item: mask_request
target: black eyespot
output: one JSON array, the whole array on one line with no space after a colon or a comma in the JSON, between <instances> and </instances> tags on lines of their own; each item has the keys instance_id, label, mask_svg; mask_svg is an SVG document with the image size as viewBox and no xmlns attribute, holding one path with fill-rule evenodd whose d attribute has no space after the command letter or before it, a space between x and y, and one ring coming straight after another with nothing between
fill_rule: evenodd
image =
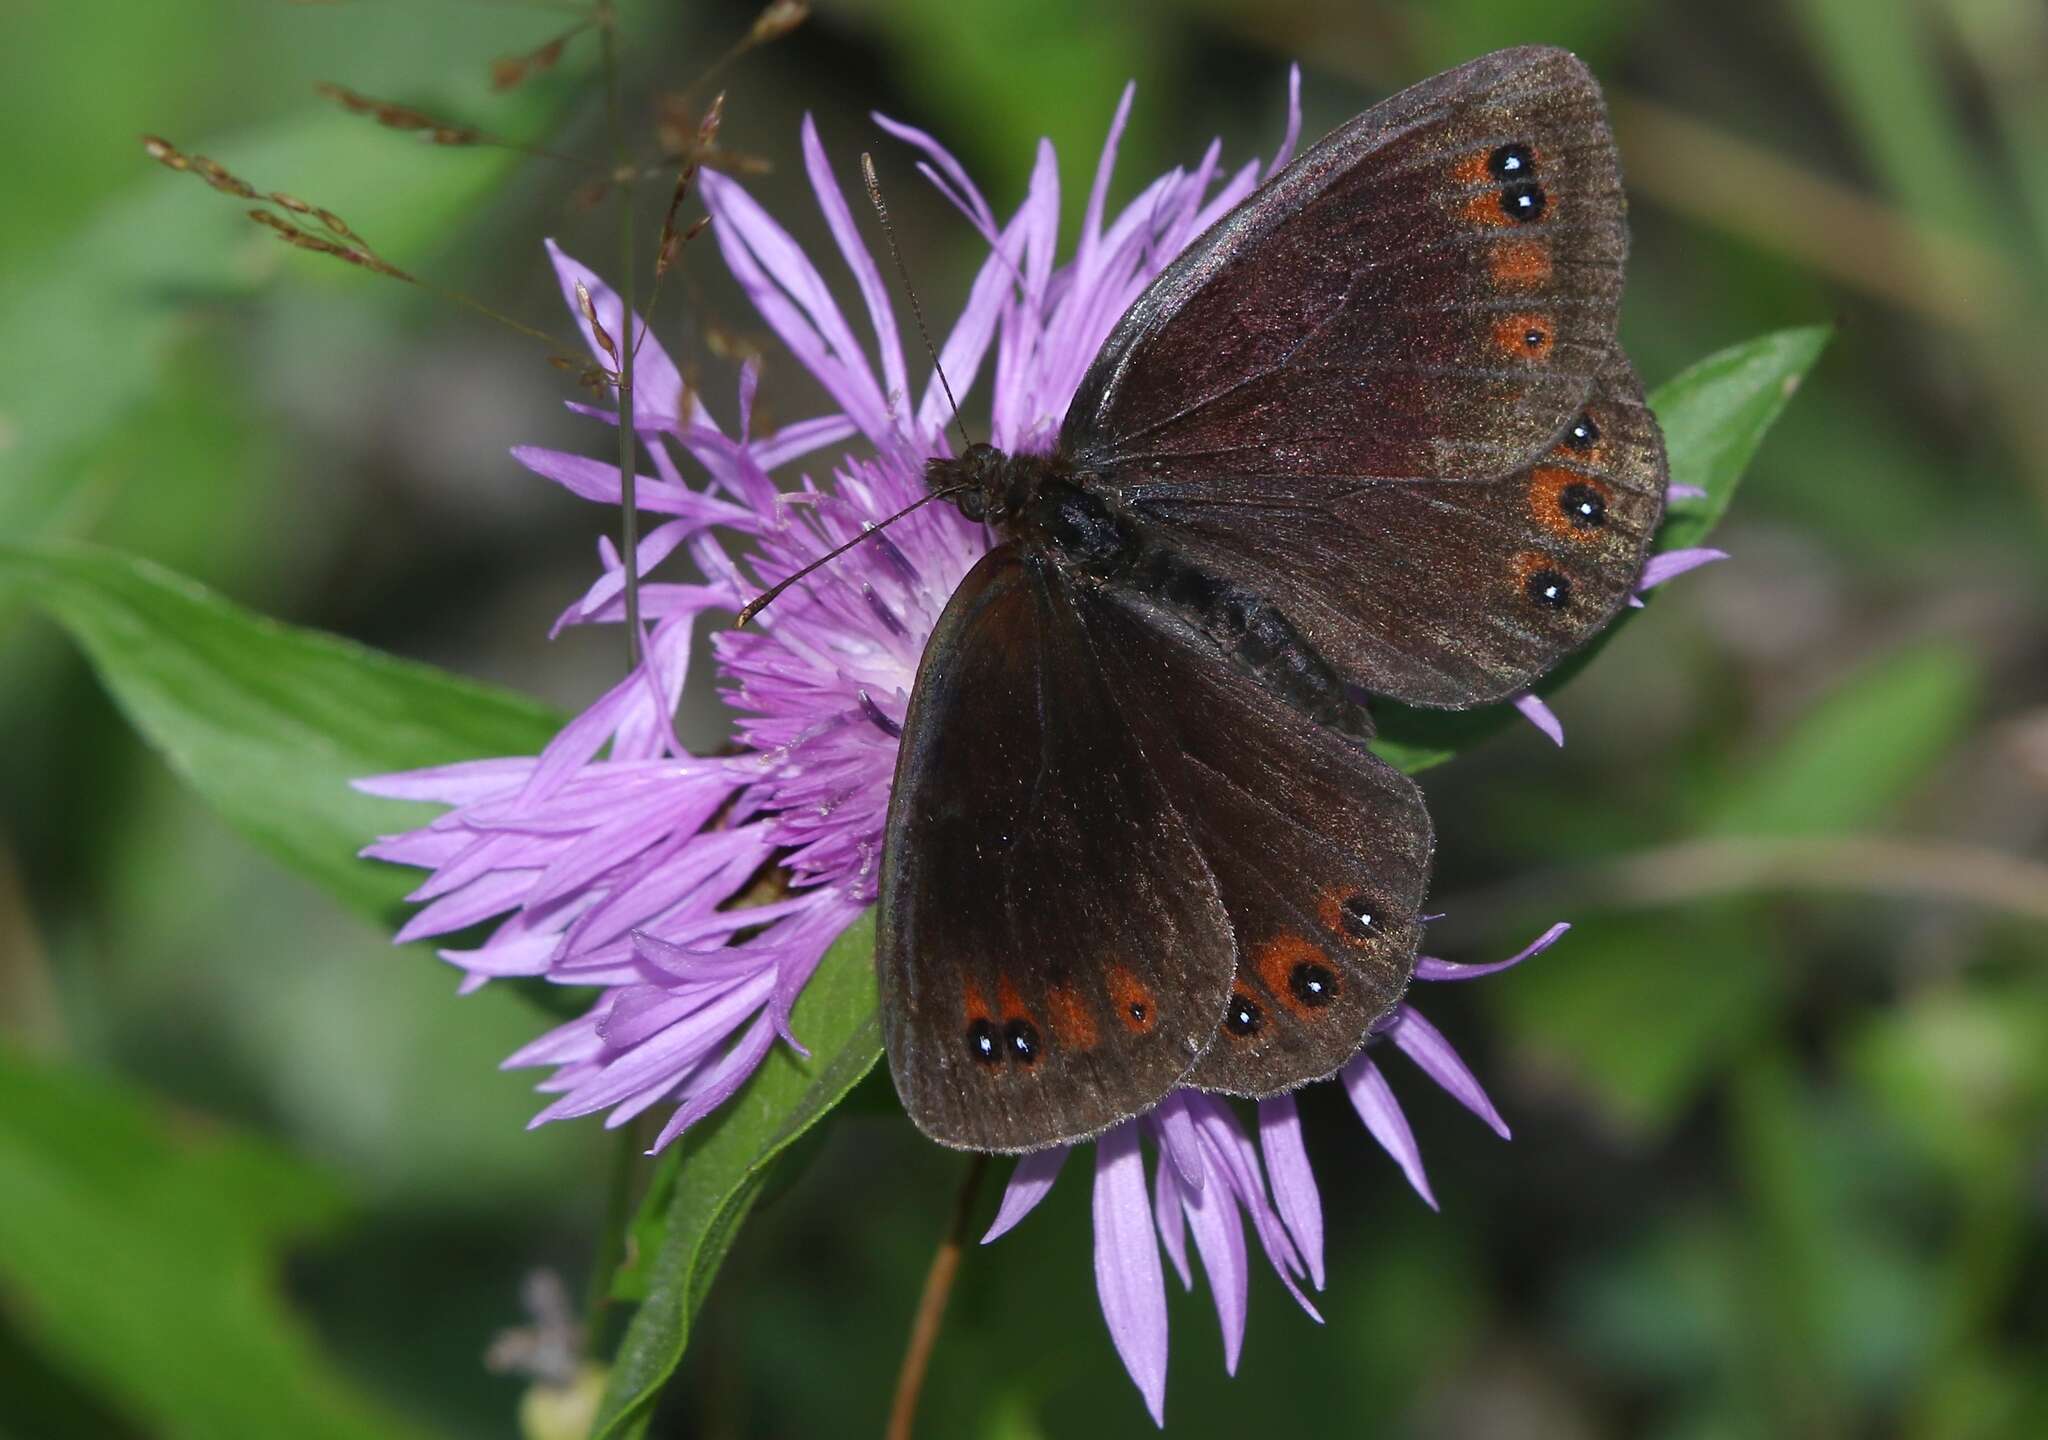
<instances>
[{"instance_id":1,"label":"black eyespot","mask_svg":"<svg viewBox=\"0 0 2048 1440\"><path fill-rule=\"evenodd\" d=\"M1258 1005L1247 995L1238 992L1233 994L1224 1021L1224 1026L1231 1034L1242 1037L1252 1035L1263 1024L1263 1015Z\"/></svg>"},{"instance_id":2,"label":"black eyespot","mask_svg":"<svg viewBox=\"0 0 2048 1440\"><path fill-rule=\"evenodd\" d=\"M1565 442L1571 448L1582 451L1591 449L1597 442L1601 432L1588 412L1580 416L1566 433Z\"/></svg>"},{"instance_id":3,"label":"black eyespot","mask_svg":"<svg viewBox=\"0 0 2048 1440\"><path fill-rule=\"evenodd\" d=\"M1344 928L1353 934L1362 937L1374 933L1378 922L1371 899L1367 895L1359 894L1350 897L1341 903L1340 910Z\"/></svg>"},{"instance_id":4,"label":"black eyespot","mask_svg":"<svg viewBox=\"0 0 2048 1440\"><path fill-rule=\"evenodd\" d=\"M1546 334L1542 329L1530 328L1525 333L1523 339L1526 347L1533 350L1541 348L1546 340Z\"/></svg>"},{"instance_id":5,"label":"black eyespot","mask_svg":"<svg viewBox=\"0 0 2048 1440\"><path fill-rule=\"evenodd\" d=\"M1542 215L1546 206L1546 195L1541 186L1533 182L1521 182L1504 186L1501 195L1501 207L1510 219L1523 223L1535 221Z\"/></svg>"},{"instance_id":6,"label":"black eyespot","mask_svg":"<svg viewBox=\"0 0 2048 1440\"><path fill-rule=\"evenodd\" d=\"M1010 1056L1026 1066L1035 1063L1040 1054L1040 1034L1029 1021L1020 1018L1009 1021L1003 1033Z\"/></svg>"},{"instance_id":7,"label":"black eyespot","mask_svg":"<svg viewBox=\"0 0 2048 1440\"><path fill-rule=\"evenodd\" d=\"M1605 501L1597 490L1588 484L1574 483L1564 487L1559 496L1560 509L1573 526L1583 529L1596 529L1604 526L1606 515Z\"/></svg>"},{"instance_id":8,"label":"black eyespot","mask_svg":"<svg viewBox=\"0 0 2048 1440\"><path fill-rule=\"evenodd\" d=\"M1289 989L1301 1003L1319 1009L1336 998L1337 977L1329 968L1313 962L1302 962L1294 967L1289 976Z\"/></svg>"},{"instance_id":9,"label":"black eyespot","mask_svg":"<svg viewBox=\"0 0 2048 1440\"><path fill-rule=\"evenodd\" d=\"M1519 143L1509 143L1498 148L1488 157L1487 168L1491 174L1501 180L1522 179L1534 171L1534 156L1529 148Z\"/></svg>"},{"instance_id":10,"label":"black eyespot","mask_svg":"<svg viewBox=\"0 0 2048 1440\"><path fill-rule=\"evenodd\" d=\"M998 1064L1002 1058L995 1027L986 1019L977 1019L968 1026L966 1038L970 1054L977 1062L988 1065Z\"/></svg>"},{"instance_id":11,"label":"black eyespot","mask_svg":"<svg viewBox=\"0 0 2048 1440\"><path fill-rule=\"evenodd\" d=\"M1142 1002L1132 1002L1128 1007L1128 1014L1133 1022L1142 1025L1146 1019L1149 1012L1147 1006Z\"/></svg>"},{"instance_id":12,"label":"black eyespot","mask_svg":"<svg viewBox=\"0 0 2048 1440\"><path fill-rule=\"evenodd\" d=\"M1535 571L1529 575L1525 583L1525 592L1531 601L1546 608L1561 609L1568 603L1571 587L1569 579L1553 569L1546 568Z\"/></svg>"}]
</instances>

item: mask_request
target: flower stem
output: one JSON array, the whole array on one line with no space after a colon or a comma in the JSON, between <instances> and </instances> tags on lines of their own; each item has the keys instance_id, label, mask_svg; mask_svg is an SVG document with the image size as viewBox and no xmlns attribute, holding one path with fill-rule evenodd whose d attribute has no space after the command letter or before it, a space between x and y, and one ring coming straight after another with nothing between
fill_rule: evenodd
<instances>
[{"instance_id":1,"label":"flower stem","mask_svg":"<svg viewBox=\"0 0 2048 1440\"><path fill-rule=\"evenodd\" d=\"M633 377L638 338L635 334L636 291L633 196L634 171L623 119L622 88L617 42L618 18L613 0L599 0L593 17L599 31L606 96L607 126L615 163L612 180L618 194L620 262L618 269L621 316L617 380L619 470L621 483L621 553L629 666L640 664L641 635L637 570L636 449Z\"/></svg>"},{"instance_id":2,"label":"flower stem","mask_svg":"<svg viewBox=\"0 0 2048 1440\"><path fill-rule=\"evenodd\" d=\"M900 1369L885 1440L910 1440L923 1383L963 1253L973 1204L990 1157L977 1153L972 1158L957 1195L952 1223L937 1250L928 1271Z\"/></svg>"}]
</instances>

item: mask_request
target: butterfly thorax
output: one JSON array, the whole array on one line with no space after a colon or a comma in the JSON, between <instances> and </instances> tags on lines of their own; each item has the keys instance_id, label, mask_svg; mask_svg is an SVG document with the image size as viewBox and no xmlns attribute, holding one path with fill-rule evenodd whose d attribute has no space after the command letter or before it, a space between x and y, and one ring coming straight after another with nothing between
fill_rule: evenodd
<instances>
[{"instance_id":1,"label":"butterfly thorax","mask_svg":"<svg viewBox=\"0 0 2048 1440\"><path fill-rule=\"evenodd\" d=\"M1139 528L1075 472L1063 455L1012 455L985 444L975 444L956 459L931 461L926 481L935 491L954 490L950 497L967 518L986 523L1004 536L1096 578L1119 577L1131 569L1139 557Z\"/></svg>"},{"instance_id":2,"label":"butterfly thorax","mask_svg":"<svg viewBox=\"0 0 2048 1440\"><path fill-rule=\"evenodd\" d=\"M1031 553L1045 556L1075 578L1122 590L1182 617L1209 636L1228 658L1288 703L1317 721L1361 737L1373 733L1369 716L1348 692L1340 676L1276 604L1243 586L1219 579L1190 557L1154 541L1143 524L1098 477L1078 472L1064 456L1011 455L985 444L975 444L956 459L930 461L926 481L936 491L955 490L950 497L967 518L984 522Z\"/></svg>"}]
</instances>

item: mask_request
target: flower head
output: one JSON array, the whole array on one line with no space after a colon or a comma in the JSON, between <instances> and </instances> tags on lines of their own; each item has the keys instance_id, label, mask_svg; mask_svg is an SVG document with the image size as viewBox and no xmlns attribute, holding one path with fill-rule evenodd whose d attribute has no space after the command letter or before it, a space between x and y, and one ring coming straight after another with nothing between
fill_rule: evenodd
<instances>
[{"instance_id":1,"label":"flower head","mask_svg":"<svg viewBox=\"0 0 2048 1440\"><path fill-rule=\"evenodd\" d=\"M565 299L602 360L579 290L608 334L636 347L635 425L655 473L636 477L637 507L658 519L630 557L639 585L642 662L535 756L481 760L360 782L365 790L449 807L427 826L374 843L365 854L430 870L400 942L490 926L475 947L441 949L468 989L515 975L602 990L591 1010L509 1056L505 1065L549 1067L539 1088L553 1097L531 1123L603 1112L614 1127L656 1106L672 1106L655 1150L730 1098L779 1040L801 1049L790 1011L827 947L872 901L898 739L923 646L948 596L988 544L985 531L946 506L926 506L803 580L747 630L715 634L709 656L738 721L732 753L694 756L678 742L670 718L690 671L695 620L737 610L760 591L924 495L924 462L947 452L948 403L936 373L914 392L889 296L809 120L801 140L812 191L867 311L861 338L808 255L734 179L707 173L702 188L723 257L758 312L831 398L832 412L758 436L752 426L755 369L742 371L730 429L721 425L666 352L594 273L554 250ZM1217 143L1192 167L1161 175L1112 216L1108 204L1114 159L1133 95L1124 92L1085 203L1076 253L1057 265L1058 174L1051 146L1042 142L1022 206L1003 224L958 163L928 135L876 116L989 246L965 305L940 346L941 364L960 394L990 370L991 441L1012 453L1048 449L1083 373L1120 315L1181 249L1286 162L1299 129L1298 76L1279 153L1225 172ZM1313 1316L1302 1283L1323 1284L1322 1210L1291 1097L1261 1103L1254 1137L1224 1100L1182 1090L1095 1141L1096 1277L1114 1342L1156 1418L1162 1414L1167 1328L1160 1251L1191 1284L1189 1235L1215 1292L1229 1366L1240 1353L1249 1280L1245 1224L1279 1278ZM1443 1036L1403 1004L1341 1076L1367 1129L1433 1205L1413 1135L1373 1055L1390 1042L1505 1137L1506 1126ZM524 447L515 456L533 472L603 506L620 503L622 478L612 463ZM557 625L622 624L626 558L601 541L599 576ZM1056 1148L1020 1161L989 1239L1014 1226L1050 1188L1067 1152ZM807 476L787 492L771 477L791 463L857 436L822 487ZM1490 970L1424 959L1417 978L1444 981ZM680 554L701 579L658 578L659 567ZM1160 1154L1148 1192L1140 1151L1148 1140Z\"/></svg>"}]
</instances>

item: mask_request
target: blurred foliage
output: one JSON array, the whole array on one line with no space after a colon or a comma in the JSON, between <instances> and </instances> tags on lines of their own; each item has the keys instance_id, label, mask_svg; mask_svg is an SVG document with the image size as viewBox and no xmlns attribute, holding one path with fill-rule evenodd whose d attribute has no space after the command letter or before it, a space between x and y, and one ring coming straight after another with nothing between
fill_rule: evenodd
<instances>
[{"instance_id":1,"label":"blurred foliage","mask_svg":"<svg viewBox=\"0 0 2048 1440\"><path fill-rule=\"evenodd\" d=\"M1122 80L1140 82L1117 193L1223 136L1230 157L1271 150L1294 58L1313 135L1398 86L1489 47L1538 39L1581 49L1607 85L1629 173L1636 241L1623 333L1647 380L1781 326L1837 322L1842 336L1773 433L1715 541L1736 558L1678 583L1558 697L1566 750L1514 727L1428 777L1442 839L1432 951L1485 959L1554 917L1578 922L1563 945L1514 976L1428 999L1517 1130L1510 1147L1398 1072L1446 1213L1424 1211L1333 1096L1304 1101L1332 1234L1323 1330L1259 1282L1240 1375L1223 1376L1205 1296L1175 1297L1174 1433L2003 1436L2047 1433L2048 989L2040 910L2048 885L2048 427L2033 356L2048 313L2048 17L2034 0L1369 0L1158 0L1142 7L837 0L789 38L729 66L725 144L776 167L748 181L806 244L820 240L793 143L808 108L837 164L873 145L927 308L943 314L975 262L975 240L864 117L877 108L944 137L1000 207L1014 203L1038 136L1056 140L1067 195L1082 193ZM607 267L612 228L575 199L581 171L507 150L434 148L338 113L312 93L324 79L577 155L603 146L589 35L549 74L493 96L489 61L531 50L577 18L572 9L467 0L397 6L205 0L97 16L53 0L21 0L0 70L11 201L0 213L0 543L0 1143L0 1435L505 1434L526 1386L481 1364L532 1268L593 1265L611 1145L591 1121L524 1133L529 1081L491 1068L548 1020L499 988L457 1002L450 975L250 849L170 779L123 719L179 710L174 613L198 607L259 697L306 696L283 676L335 658L150 568L192 575L247 607L516 690L487 735L449 733L426 672L393 669L391 692L323 691L328 717L274 711L251 761L334 727L351 743L289 761L332 777L513 743L617 674L616 636L544 633L588 577L601 514L538 487L503 458L511 443L590 445L542 348L409 288L286 250L195 180L148 166L135 138L148 131L338 211L402 266L549 331L564 329L540 235ZM958 1168L908 1130L878 1076L789 1156L730 1253L652 1428L683 1435L873 1433ZM927 1389L925 1434L1140 1433L1145 1421L1096 1318L1085 1187L1069 1180L1014 1238L970 1256ZM626 4L628 113L698 74L752 23L746 3ZM765 340L726 280L694 251L655 320L722 402L733 353ZM91 549L28 572L16 547L61 536L133 553L110 603L73 593ZM159 675L108 697L24 593L106 656L117 647ZM763 414L807 414L817 394L768 351ZM724 725L709 686L689 697L684 733L714 744ZM337 791L332 827L392 825L380 812ZM260 831L262 765L225 813ZM379 876L358 897L376 911L403 882Z\"/></svg>"}]
</instances>

